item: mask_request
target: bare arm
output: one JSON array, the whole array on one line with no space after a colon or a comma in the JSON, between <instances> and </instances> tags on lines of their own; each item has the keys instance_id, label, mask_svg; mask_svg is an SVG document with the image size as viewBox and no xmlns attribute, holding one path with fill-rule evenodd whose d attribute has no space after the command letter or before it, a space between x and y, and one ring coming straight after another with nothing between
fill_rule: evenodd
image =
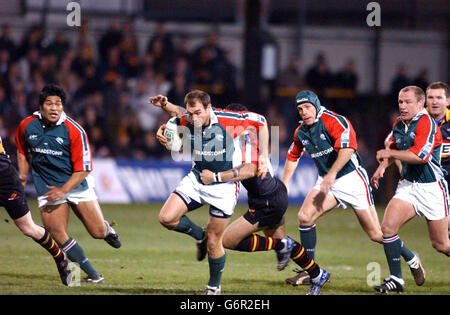
<instances>
[{"instance_id":1,"label":"bare arm","mask_svg":"<svg viewBox=\"0 0 450 315\"><path fill-rule=\"evenodd\" d=\"M19 173L19 177L23 186L25 186L27 181L27 178L29 170L29 163L26 156L18 151L17 150L17 154Z\"/></svg>"},{"instance_id":2,"label":"bare arm","mask_svg":"<svg viewBox=\"0 0 450 315\"><path fill-rule=\"evenodd\" d=\"M232 182L244 180L252 177L256 176L257 170L257 166L251 163L246 163L232 169L218 173L214 173L209 170L204 169L200 175L200 178L203 184L210 184L214 182Z\"/></svg>"},{"instance_id":3,"label":"bare arm","mask_svg":"<svg viewBox=\"0 0 450 315\"><path fill-rule=\"evenodd\" d=\"M327 174L323 177L323 180L320 186L321 191L328 193L328 192L331 188L336 178L337 174L344 166L350 159L353 154L356 151L352 148L342 148L340 149L339 150L338 155L336 160L332 165L330 169Z\"/></svg>"},{"instance_id":4,"label":"bare arm","mask_svg":"<svg viewBox=\"0 0 450 315\"><path fill-rule=\"evenodd\" d=\"M427 162L422 159L412 152L408 150L403 150L383 149L385 150L381 150L377 151L377 161L380 163L381 160L386 159L395 159L400 160L407 163L416 164L426 164Z\"/></svg>"},{"instance_id":5,"label":"bare arm","mask_svg":"<svg viewBox=\"0 0 450 315\"><path fill-rule=\"evenodd\" d=\"M77 171L79 172L74 172L69 179L63 186L59 187L51 186L46 186L51 189L51 190L46 193L45 195L50 202L54 202L59 200L62 199L65 195L76 187L87 177L90 172L88 171Z\"/></svg>"},{"instance_id":6,"label":"bare arm","mask_svg":"<svg viewBox=\"0 0 450 315\"><path fill-rule=\"evenodd\" d=\"M151 97L149 101L149 102L155 106L159 107L165 111L170 117L180 117L184 115L186 110L182 107L174 104L168 101L167 97L162 95L156 95L158 96Z\"/></svg>"},{"instance_id":7,"label":"bare arm","mask_svg":"<svg viewBox=\"0 0 450 315\"><path fill-rule=\"evenodd\" d=\"M285 185L287 188L288 186L288 184L296 169L298 165L298 160L294 162L295 161L286 160L284 167L282 181Z\"/></svg>"},{"instance_id":8,"label":"bare arm","mask_svg":"<svg viewBox=\"0 0 450 315\"><path fill-rule=\"evenodd\" d=\"M373 187L375 187L377 190L379 187L379 179L383 178L386 168L394 162L399 160L389 159L383 159L372 177L370 181Z\"/></svg>"}]
</instances>

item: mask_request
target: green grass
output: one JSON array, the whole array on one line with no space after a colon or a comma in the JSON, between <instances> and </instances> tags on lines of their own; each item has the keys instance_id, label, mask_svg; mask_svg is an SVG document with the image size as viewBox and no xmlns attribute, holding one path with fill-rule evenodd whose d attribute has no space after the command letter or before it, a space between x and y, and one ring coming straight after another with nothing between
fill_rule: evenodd
<instances>
[{"instance_id":1,"label":"green grass","mask_svg":"<svg viewBox=\"0 0 450 315\"><path fill-rule=\"evenodd\" d=\"M157 217L161 204L104 205L103 209L105 217L116 222L115 229L119 232L123 245L119 250L114 249L101 240L92 239L76 216L72 212L69 224L69 234L78 241L97 270L104 275L106 282L100 285L83 284L78 287L64 287L60 282L53 261L47 253L31 240L22 235L4 210L0 210L0 295L11 294L200 294L209 277L207 260L196 262L194 241L188 236L166 230L159 223ZM332 273L332 281L323 288L323 294L374 294L373 288L366 283L371 270L366 270L370 262L380 263L382 279L389 274L382 246L370 241L359 225L353 211L336 209L318 220L318 244L316 258L318 263ZM308 286L294 287L285 284L284 279L292 276L293 262L282 272L275 271L276 260L273 252L246 253L227 251L226 267L222 279L222 294L267 295L303 295L307 293ZM424 219L416 218L401 229L400 235L409 248L419 252L427 273L426 283L421 288L415 285L406 263L402 262L403 273L406 284L406 294L450 294L450 278L448 258L438 253L431 247ZM289 207L286 217L286 227L288 234L298 240L297 219L297 207ZM208 219L208 208L204 207L189 214L193 221L204 226ZM35 201L30 201L34 221L41 224ZM237 206L233 220L247 209L243 206ZM384 212L378 211L380 221Z\"/></svg>"}]
</instances>

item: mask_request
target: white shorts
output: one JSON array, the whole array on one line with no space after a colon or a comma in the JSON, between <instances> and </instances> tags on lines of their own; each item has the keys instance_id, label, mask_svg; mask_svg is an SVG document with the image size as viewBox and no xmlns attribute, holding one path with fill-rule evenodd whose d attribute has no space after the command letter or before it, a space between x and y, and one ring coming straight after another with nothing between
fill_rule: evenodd
<instances>
[{"instance_id":1,"label":"white shorts","mask_svg":"<svg viewBox=\"0 0 450 315\"><path fill-rule=\"evenodd\" d=\"M399 199L410 203L413 207L418 216L424 216L429 220L439 220L445 218L449 214L448 191L447 182L443 179L440 181L429 183L415 183L404 179L399 181L395 194L393 198Z\"/></svg>"},{"instance_id":2,"label":"white shorts","mask_svg":"<svg viewBox=\"0 0 450 315\"><path fill-rule=\"evenodd\" d=\"M181 197L186 204L189 211L196 209L205 204L212 206L210 209L210 215L217 217L222 217L227 218L232 216L237 202L240 187L239 182L230 182L205 185L199 182L192 171L184 177L179 185L175 190L174 193Z\"/></svg>"},{"instance_id":3,"label":"white shorts","mask_svg":"<svg viewBox=\"0 0 450 315\"><path fill-rule=\"evenodd\" d=\"M342 206L344 209L347 208L347 204L351 205L356 210L365 210L374 204L371 188L367 174L364 168L360 167L358 169L347 174L335 180L329 193L333 195L338 202L338 206ZM313 189L320 190L320 185L323 180L323 177L319 176Z\"/></svg>"},{"instance_id":4,"label":"white shorts","mask_svg":"<svg viewBox=\"0 0 450 315\"><path fill-rule=\"evenodd\" d=\"M52 205L58 205L64 203L72 203L77 204L80 202L85 202L95 200L97 199L97 196L93 188L89 188L84 190L72 191L66 194L63 199L59 200L55 202L50 202L48 201L46 196L38 196L37 201L38 199L38 206L40 207Z\"/></svg>"}]
</instances>

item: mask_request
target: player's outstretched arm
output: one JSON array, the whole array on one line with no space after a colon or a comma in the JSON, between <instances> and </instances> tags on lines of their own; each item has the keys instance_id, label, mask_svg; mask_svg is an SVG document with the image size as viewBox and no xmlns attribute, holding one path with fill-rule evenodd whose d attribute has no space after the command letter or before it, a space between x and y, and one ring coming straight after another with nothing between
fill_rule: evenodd
<instances>
[{"instance_id":1,"label":"player's outstretched arm","mask_svg":"<svg viewBox=\"0 0 450 315\"><path fill-rule=\"evenodd\" d=\"M256 176L257 170L257 166L251 163L246 163L239 166L229 170L221 172L214 173L209 170L203 170L201 174L200 173L200 178L203 184L210 184L214 182L231 182L244 180L252 177Z\"/></svg>"},{"instance_id":2,"label":"player's outstretched arm","mask_svg":"<svg viewBox=\"0 0 450 315\"><path fill-rule=\"evenodd\" d=\"M185 112L184 108L181 107L170 102L169 102L167 97L162 95L156 95L158 96L150 97L149 102L155 106L159 107L165 111L170 117L179 117L184 116Z\"/></svg>"}]
</instances>

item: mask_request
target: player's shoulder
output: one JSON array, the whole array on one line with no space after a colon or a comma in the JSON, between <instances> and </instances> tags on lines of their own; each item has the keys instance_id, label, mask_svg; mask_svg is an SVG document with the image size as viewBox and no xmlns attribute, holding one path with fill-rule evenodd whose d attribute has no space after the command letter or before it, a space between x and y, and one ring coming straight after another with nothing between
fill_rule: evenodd
<instances>
[{"instance_id":1,"label":"player's shoulder","mask_svg":"<svg viewBox=\"0 0 450 315\"><path fill-rule=\"evenodd\" d=\"M337 123L341 125L345 128L347 128L349 127L349 123L348 119L344 116L327 109L325 110L324 110L321 116L322 121L327 125L328 124L330 124Z\"/></svg>"},{"instance_id":2,"label":"player's shoulder","mask_svg":"<svg viewBox=\"0 0 450 315\"><path fill-rule=\"evenodd\" d=\"M20 122L17 130L19 131L17 132L25 132L25 131L30 124L31 123L35 121L38 121L39 116L34 114L25 118Z\"/></svg>"},{"instance_id":3,"label":"player's shoulder","mask_svg":"<svg viewBox=\"0 0 450 315\"><path fill-rule=\"evenodd\" d=\"M218 119L231 119L239 121L240 120L252 120L256 122L265 123L266 120L264 116L258 113L249 111L236 111L219 108L213 108L214 113Z\"/></svg>"}]
</instances>

